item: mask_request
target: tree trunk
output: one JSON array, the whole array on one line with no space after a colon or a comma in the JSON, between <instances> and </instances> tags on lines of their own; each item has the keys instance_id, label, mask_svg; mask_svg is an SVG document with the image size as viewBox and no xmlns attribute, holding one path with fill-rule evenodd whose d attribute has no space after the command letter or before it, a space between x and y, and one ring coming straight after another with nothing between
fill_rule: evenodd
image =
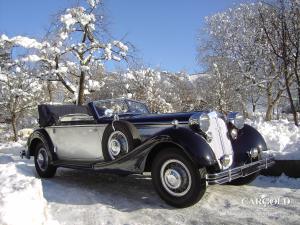
<instances>
[{"instance_id":1,"label":"tree trunk","mask_svg":"<svg viewBox=\"0 0 300 225\"><path fill-rule=\"evenodd\" d=\"M298 120L298 116L296 110L293 100L292 95L290 89L290 81L288 69L289 62L288 51L288 43L287 45L288 39L288 31L287 24L285 16L285 8L284 1L282 0L281 2L281 6L282 14L280 20L281 18L281 24L282 46L282 57L284 69L283 73L285 82L286 89L288 96L289 101L293 116L294 122L296 126L299 126Z\"/></svg>"},{"instance_id":2,"label":"tree trunk","mask_svg":"<svg viewBox=\"0 0 300 225\"><path fill-rule=\"evenodd\" d=\"M49 98L49 102L53 102L53 92L54 92L53 88L53 84L49 81L47 81L47 87Z\"/></svg>"},{"instance_id":3,"label":"tree trunk","mask_svg":"<svg viewBox=\"0 0 300 225\"><path fill-rule=\"evenodd\" d=\"M266 91L267 91L267 112L266 110L265 120L268 121L272 120L272 114L274 106L272 98L272 88L269 86Z\"/></svg>"},{"instance_id":4,"label":"tree trunk","mask_svg":"<svg viewBox=\"0 0 300 225\"><path fill-rule=\"evenodd\" d=\"M84 101L84 90L85 76L85 72L83 71L81 71L79 85L78 95L77 104L79 105L83 105Z\"/></svg>"},{"instance_id":5,"label":"tree trunk","mask_svg":"<svg viewBox=\"0 0 300 225\"><path fill-rule=\"evenodd\" d=\"M243 115L245 118L249 118L249 114L246 106L244 102L245 101L242 101L242 105Z\"/></svg>"},{"instance_id":6,"label":"tree trunk","mask_svg":"<svg viewBox=\"0 0 300 225\"><path fill-rule=\"evenodd\" d=\"M271 121L272 120L273 112L274 105L270 104L268 104L267 111L266 110L265 120L267 121Z\"/></svg>"},{"instance_id":7,"label":"tree trunk","mask_svg":"<svg viewBox=\"0 0 300 225\"><path fill-rule=\"evenodd\" d=\"M16 143L18 141L17 128L17 121L16 117L17 118L15 114L14 113L11 117L11 124L13 129L13 133L14 135L13 139Z\"/></svg>"},{"instance_id":8,"label":"tree trunk","mask_svg":"<svg viewBox=\"0 0 300 225\"><path fill-rule=\"evenodd\" d=\"M296 62L295 66L294 71L296 78L297 87L298 97L298 104L300 108L300 80L298 72L298 67Z\"/></svg>"},{"instance_id":9,"label":"tree trunk","mask_svg":"<svg viewBox=\"0 0 300 225\"><path fill-rule=\"evenodd\" d=\"M294 122L296 126L299 126L298 120L298 116L295 105L294 104L290 88L290 78L288 70L288 64L287 49L286 44L287 43L283 42L283 58L282 56L283 61L284 71L283 70L286 90L287 92L290 105L293 116ZM283 37L285 37L284 34L286 33L283 33ZM285 40L284 38L283 40Z\"/></svg>"},{"instance_id":10,"label":"tree trunk","mask_svg":"<svg viewBox=\"0 0 300 225\"><path fill-rule=\"evenodd\" d=\"M256 110L256 104L253 103L252 106L252 110L253 116L255 114Z\"/></svg>"},{"instance_id":11,"label":"tree trunk","mask_svg":"<svg viewBox=\"0 0 300 225\"><path fill-rule=\"evenodd\" d=\"M285 73L287 73L287 71L286 69L284 76L285 77L286 89L288 96L288 97L290 104L291 109L293 116L294 122L296 126L299 126L298 117L298 116L293 100L292 95L290 90L289 81L287 76L289 76Z\"/></svg>"}]
</instances>

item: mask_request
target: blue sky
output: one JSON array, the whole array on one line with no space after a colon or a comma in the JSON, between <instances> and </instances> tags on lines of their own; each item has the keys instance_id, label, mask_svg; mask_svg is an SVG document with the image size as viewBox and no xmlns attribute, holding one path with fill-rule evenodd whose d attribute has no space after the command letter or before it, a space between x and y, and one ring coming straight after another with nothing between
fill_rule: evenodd
<instances>
[{"instance_id":1,"label":"blue sky","mask_svg":"<svg viewBox=\"0 0 300 225\"><path fill-rule=\"evenodd\" d=\"M173 0L104 0L105 8L108 15L110 24L109 27L112 34L117 38L121 38L125 35L127 40L134 44L137 49L139 55L147 66L156 67L174 72L183 70L191 73L195 73L202 70L196 61L196 56L197 36L203 26L205 17L234 6L242 0L184 0L186 1ZM0 34L4 33L9 36L20 35L26 35L37 38L42 38L49 26L52 14L53 15L59 10L72 6L77 1L71 0L0 0ZM112 65L109 65L109 69L112 69Z\"/></svg>"}]
</instances>

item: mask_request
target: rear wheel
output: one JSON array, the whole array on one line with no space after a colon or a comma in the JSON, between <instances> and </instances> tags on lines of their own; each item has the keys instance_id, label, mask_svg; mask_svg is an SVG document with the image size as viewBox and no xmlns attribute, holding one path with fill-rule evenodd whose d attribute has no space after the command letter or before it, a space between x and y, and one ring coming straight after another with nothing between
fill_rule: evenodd
<instances>
[{"instance_id":1,"label":"rear wheel","mask_svg":"<svg viewBox=\"0 0 300 225\"><path fill-rule=\"evenodd\" d=\"M206 183L205 178L206 172L205 168L199 169L182 153L176 149L167 149L157 155L154 160L152 164L152 168L151 172L152 180L154 186L157 192L164 201L170 205L180 208L187 207L192 205L198 202L204 194L206 190Z\"/></svg>"},{"instance_id":2,"label":"rear wheel","mask_svg":"<svg viewBox=\"0 0 300 225\"><path fill-rule=\"evenodd\" d=\"M35 151L34 159L35 165L36 170L39 176L43 178L50 178L54 176L56 172L56 167L52 165L52 160L51 153L48 147L48 146L41 142L37 144Z\"/></svg>"}]
</instances>

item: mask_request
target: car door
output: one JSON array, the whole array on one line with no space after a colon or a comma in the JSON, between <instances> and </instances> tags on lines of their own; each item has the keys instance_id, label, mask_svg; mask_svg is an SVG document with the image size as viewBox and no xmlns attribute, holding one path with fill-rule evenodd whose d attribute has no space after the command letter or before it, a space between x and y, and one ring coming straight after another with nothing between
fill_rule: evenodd
<instances>
[{"instance_id":1,"label":"car door","mask_svg":"<svg viewBox=\"0 0 300 225\"><path fill-rule=\"evenodd\" d=\"M88 124L86 125L70 125L54 126L46 128L47 131L54 145L55 151L59 159L64 160L75 160L86 161L103 160L102 145L102 136L105 129L106 125L98 124Z\"/></svg>"}]
</instances>

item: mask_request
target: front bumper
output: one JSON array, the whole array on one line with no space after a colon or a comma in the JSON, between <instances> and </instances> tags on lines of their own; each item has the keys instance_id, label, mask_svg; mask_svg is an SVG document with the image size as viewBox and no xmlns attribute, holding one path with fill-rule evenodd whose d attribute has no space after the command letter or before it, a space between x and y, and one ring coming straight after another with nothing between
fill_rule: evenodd
<instances>
[{"instance_id":1,"label":"front bumper","mask_svg":"<svg viewBox=\"0 0 300 225\"><path fill-rule=\"evenodd\" d=\"M226 183L241 177L245 177L252 174L257 172L263 169L268 169L266 168L270 167L275 164L275 161L273 156L269 156L265 158L264 159L247 164L243 165L244 166L237 167L224 171L218 173L208 174L206 176L206 180L209 185L216 184L221 184Z\"/></svg>"}]
</instances>

